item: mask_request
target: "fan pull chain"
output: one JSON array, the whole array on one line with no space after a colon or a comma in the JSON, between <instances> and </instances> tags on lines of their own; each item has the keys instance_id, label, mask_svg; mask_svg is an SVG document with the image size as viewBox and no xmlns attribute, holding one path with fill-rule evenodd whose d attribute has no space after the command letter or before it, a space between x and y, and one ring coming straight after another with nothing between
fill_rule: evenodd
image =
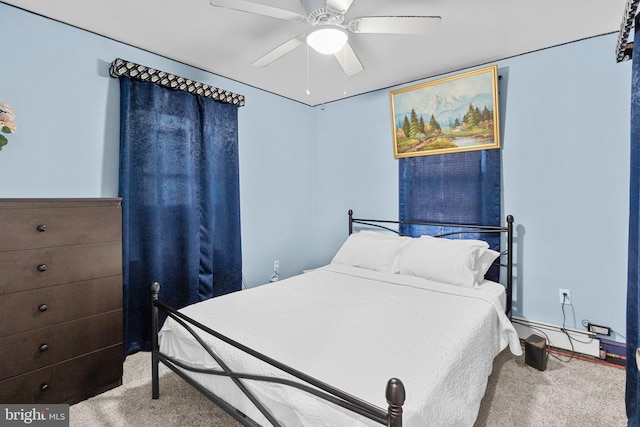
<instances>
[{"instance_id":1,"label":"fan pull chain","mask_svg":"<svg viewBox=\"0 0 640 427\"><path fill-rule=\"evenodd\" d=\"M344 55L343 59L344 65L345 63L344 70L344 88L343 95L346 96L347 94L347 73L346 69L348 68L347 59L347 46L346 44L343 48Z\"/></svg>"},{"instance_id":2,"label":"fan pull chain","mask_svg":"<svg viewBox=\"0 0 640 427\"><path fill-rule=\"evenodd\" d=\"M309 76L310 75L309 58L309 46L306 42L306 65L307 69L306 82L306 94L309 95L311 94L309 86L310 79Z\"/></svg>"}]
</instances>

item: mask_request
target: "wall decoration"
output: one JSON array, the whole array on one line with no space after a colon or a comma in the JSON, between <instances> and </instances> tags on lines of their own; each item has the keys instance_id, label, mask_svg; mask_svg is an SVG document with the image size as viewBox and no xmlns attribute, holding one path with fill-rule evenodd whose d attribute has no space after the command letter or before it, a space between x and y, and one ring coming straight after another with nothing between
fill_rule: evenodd
<instances>
[{"instance_id":1,"label":"wall decoration","mask_svg":"<svg viewBox=\"0 0 640 427\"><path fill-rule=\"evenodd\" d=\"M391 112L393 132L394 156L397 158L500 148L497 66L492 66L396 90L390 92Z\"/></svg>"},{"instance_id":2,"label":"wall decoration","mask_svg":"<svg viewBox=\"0 0 640 427\"><path fill-rule=\"evenodd\" d=\"M117 58L111 64L109 70L110 76L114 78L124 77L128 77L135 80L153 83L166 88L175 90L182 91L212 99L218 102L232 104L241 107L245 105L245 97L235 93L182 77L178 76L129 61Z\"/></svg>"},{"instance_id":3,"label":"wall decoration","mask_svg":"<svg viewBox=\"0 0 640 427\"><path fill-rule=\"evenodd\" d=\"M15 114L12 108L9 104L2 102L0 105L0 131L7 134L16 132ZM3 135L0 134L0 151L8 143L8 139Z\"/></svg>"}]
</instances>

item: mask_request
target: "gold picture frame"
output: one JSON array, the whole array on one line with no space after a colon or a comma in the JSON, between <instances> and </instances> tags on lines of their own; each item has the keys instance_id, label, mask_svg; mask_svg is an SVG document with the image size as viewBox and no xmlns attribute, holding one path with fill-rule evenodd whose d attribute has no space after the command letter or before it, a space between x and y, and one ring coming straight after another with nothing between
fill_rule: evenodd
<instances>
[{"instance_id":1,"label":"gold picture frame","mask_svg":"<svg viewBox=\"0 0 640 427\"><path fill-rule=\"evenodd\" d=\"M396 90L390 92L391 114L394 151L394 157L398 158L500 148L498 89L497 65L480 69Z\"/></svg>"}]
</instances>

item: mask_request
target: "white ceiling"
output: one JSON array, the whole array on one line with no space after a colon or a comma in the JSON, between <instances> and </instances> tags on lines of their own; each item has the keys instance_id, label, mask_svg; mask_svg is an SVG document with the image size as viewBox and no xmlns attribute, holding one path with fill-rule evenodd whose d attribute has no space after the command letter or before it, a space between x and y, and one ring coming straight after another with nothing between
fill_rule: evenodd
<instances>
[{"instance_id":1,"label":"white ceiling","mask_svg":"<svg viewBox=\"0 0 640 427\"><path fill-rule=\"evenodd\" d=\"M407 35L349 34L351 44L365 67L364 71L347 78L333 56L324 56L309 49L309 75L307 79L307 48L301 46L265 68L252 67L251 63L280 44L311 29L310 25L209 6L209 0L2 0L18 7L178 61L309 105L317 105L346 97L434 76L585 38L619 31L626 0L394 0L355 0L345 18L345 22L357 16L412 15L435 15L443 17L440 27L435 34L424 36ZM261 3L305 14L298 0L252 0ZM611 61L615 61L615 43L611 44Z\"/></svg>"}]
</instances>

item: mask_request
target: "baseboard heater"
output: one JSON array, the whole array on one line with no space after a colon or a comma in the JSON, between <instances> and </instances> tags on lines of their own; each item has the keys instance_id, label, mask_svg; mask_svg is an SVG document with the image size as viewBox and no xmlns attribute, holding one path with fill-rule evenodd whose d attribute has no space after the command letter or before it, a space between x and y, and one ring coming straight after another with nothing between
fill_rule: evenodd
<instances>
[{"instance_id":1,"label":"baseboard heater","mask_svg":"<svg viewBox=\"0 0 640 427\"><path fill-rule=\"evenodd\" d=\"M513 325L518 333L519 338L525 340L533 334L545 337L549 346L571 351L573 346L574 351L580 353L600 358L600 340L591 332L569 328L564 328L572 338L570 343L568 336L562 330L561 326L540 322L513 316L512 321Z\"/></svg>"}]
</instances>

